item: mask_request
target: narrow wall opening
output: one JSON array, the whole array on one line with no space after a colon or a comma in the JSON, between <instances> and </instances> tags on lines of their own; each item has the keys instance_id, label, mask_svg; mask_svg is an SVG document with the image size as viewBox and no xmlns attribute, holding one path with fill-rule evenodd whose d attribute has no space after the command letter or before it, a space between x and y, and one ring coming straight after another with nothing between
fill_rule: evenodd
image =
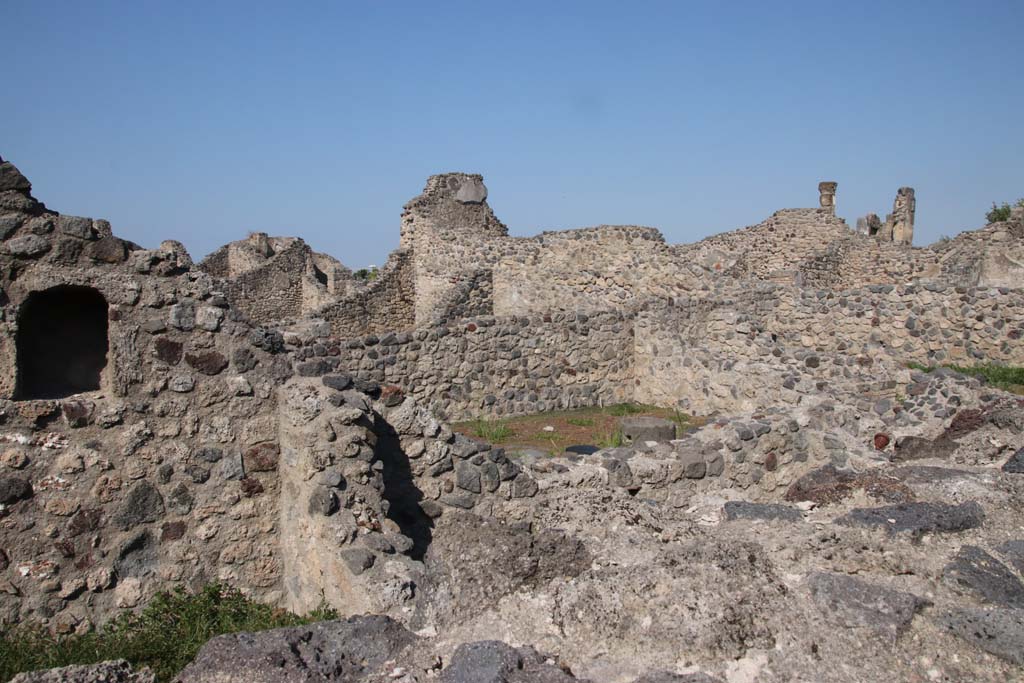
<instances>
[{"instance_id":1,"label":"narrow wall opening","mask_svg":"<svg viewBox=\"0 0 1024 683\"><path fill-rule=\"evenodd\" d=\"M100 388L102 372L107 363L108 341L108 305L101 293L94 288L79 286L59 286L29 294L18 316L18 330L16 335L17 379L15 398L19 400L60 398Z\"/></svg>"}]
</instances>

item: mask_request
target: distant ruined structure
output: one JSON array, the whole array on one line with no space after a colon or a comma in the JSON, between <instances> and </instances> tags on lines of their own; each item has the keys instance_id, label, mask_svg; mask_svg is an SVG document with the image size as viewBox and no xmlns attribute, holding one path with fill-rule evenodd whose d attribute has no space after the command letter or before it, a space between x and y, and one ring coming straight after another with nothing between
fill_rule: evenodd
<instances>
[{"instance_id":1,"label":"distant ruined structure","mask_svg":"<svg viewBox=\"0 0 1024 683\"><path fill-rule=\"evenodd\" d=\"M911 245L913 240L913 232L916 203L913 187L900 187L893 205L893 211L888 215L884 224L875 213L870 213L857 220L857 229L859 233L876 238L880 241L889 242L900 245Z\"/></svg>"},{"instance_id":2,"label":"distant ruined structure","mask_svg":"<svg viewBox=\"0 0 1024 683\"><path fill-rule=\"evenodd\" d=\"M675 246L650 226L600 226L513 238L491 209L482 176L462 173L435 175L400 214L400 246L370 283L296 238L254 233L194 263L181 244L169 240L150 250L116 237L107 221L59 214L33 198L29 181L9 162L0 161L0 477L0 623L38 621L60 633L82 632L168 588L226 581L260 600L302 613L325 601L345 614L385 614L417 631L464 642L470 632L524 642L540 639L600 662L595 680L623 680L654 644L700 642L699 662L722 670L755 651L767 659L789 642L771 635L805 619L780 603L779 595L802 595L772 572L806 560L798 553L767 555L754 541L713 537L702 521L675 532L680 519L713 501L779 503L808 473L877 461L895 433L946 448L955 416L974 405L952 433L996 424L985 438L1002 445L1015 438L1012 399L953 373L918 374L906 364L1024 363L1024 215L927 247L913 247L914 191L901 187L885 223L870 215L853 230L835 214L837 182L819 183L819 207L781 209L756 225ZM713 418L667 445L581 451L555 461L521 458L455 432L444 420L489 418L636 401ZM827 557L852 577L878 544L875 536ZM935 546L930 542L884 558L903 581ZM820 667L807 634L794 634L789 666ZM630 606L669 595L704 601L650 610L651 629ZM921 651L972 647L932 629ZM595 547L606 543L615 560L592 557L574 533ZM692 588L693 579L723 587L712 599ZM820 535L778 548L841 543ZM545 595L525 607L515 596L525 587ZM869 491L904 495L889 478ZM1007 506L990 505L996 523L1016 513ZM714 576L679 572L678 566L714 568ZM890 635L872 657L892 657ZM979 524L972 506L962 528ZM620 548L614 533L632 534Z\"/></svg>"}]
</instances>

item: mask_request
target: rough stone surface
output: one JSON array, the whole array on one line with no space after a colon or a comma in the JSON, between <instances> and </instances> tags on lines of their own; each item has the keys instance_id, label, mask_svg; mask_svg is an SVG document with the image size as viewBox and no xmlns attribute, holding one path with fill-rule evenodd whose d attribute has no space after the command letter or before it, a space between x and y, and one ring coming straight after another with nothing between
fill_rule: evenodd
<instances>
[{"instance_id":1,"label":"rough stone surface","mask_svg":"<svg viewBox=\"0 0 1024 683\"><path fill-rule=\"evenodd\" d=\"M906 629L918 610L926 602L912 594L883 587L857 578L837 574L815 573L808 577L807 583L815 602L828 618L838 624L850 628L865 627L893 638Z\"/></svg>"},{"instance_id":2,"label":"rough stone surface","mask_svg":"<svg viewBox=\"0 0 1024 683\"><path fill-rule=\"evenodd\" d=\"M390 618L379 616L367 616L338 621L323 622L302 627L220 636L210 641L201 648L195 659L179 676L180 683L292 683L296 681L349 681L385 681L402 659L402 655L416 644L418 638Z\"/></svg>"},{"instance_id":3,"label":"rough stone surface","mask_svg":"<svg viewBox=\"0 0 1024 683\"><path fill-rule=\"evenodd\" d=\"M154 683L156 679L153 673L146 669L135 672L130 664L123 660L117 660L91 665L65 667L36 672L17 674L9 683Z\"/></svg>"},{"instance_id":4,"label":"rough stone surface","mask_svg":"<svg viewBox=\"0 0 1024 683\"><path fill-rule=\"evenodd\" d=\"M620 426L624 438L635 444L641 444L648 441L661 442L667 442L676 438L676 424L669 420L653 417L625 417L620 419Z\"/></svg>"},{"instance_id":5,"label":"rough stone surface","mask_svg":"<svg viewBox=\"0 0 1024 683\"><path fill-rule=\"evenodd\" d=\"M724 505L723 510L726 519L731 521L738 520L755 520L797 522L802 521L803 517L800 510L781 504L752 503L744 501L730 501Z\"/></svg>"},{"instance_id":6,"label":"rough stone surface","mask_svg":"<svg viewBox=\"0 0 1024 683\"><path fill-rule=\"evenodd\" d=\"M969 608L953 610L939 616L938 621L941 627L983 650L1017 665L1024 665L1024 610L1014 609L988 609Z\"/></svg>"},{"instance_id":7,"label":"rough stone surface","mask_svg":"<svg viewBox=\"0 0 1024 683\"><path fill-rule=\"evenodd\" d=\"M982 601L1002 607L1024 608L1024 584L1009 569L993 556L977 546L964 546L943 570L943 577L954 584L957 588L975 596Z\"/></svg>"},{"instance_id":8,"label":"rough stone surface","mask_svg":"<svg viewBox=\"0 0 1024 683\"><path fill-rule=\"evenodd\" d=\"M984 520L984 514L980 505L974 502L951 505L940 503L919 502L876 508L857 508L835 521L840 525L880 527L891 534L907 532L914 536L918 536L928 533L954 533L978 527Z\"/></svg>"}]
</instances>

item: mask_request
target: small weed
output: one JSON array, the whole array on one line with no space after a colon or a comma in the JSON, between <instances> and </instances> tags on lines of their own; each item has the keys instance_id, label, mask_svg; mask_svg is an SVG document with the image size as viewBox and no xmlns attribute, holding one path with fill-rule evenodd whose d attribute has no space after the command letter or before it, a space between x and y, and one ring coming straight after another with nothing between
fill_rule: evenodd
<instances>
[{"instance_id":1,"label":"small weed","mask_svg":"<svg viewBox=\"0 0 1024 683\"><path fill-rule=\"evenodd\" d=\"M670 419L676 423L680 431L685 430L689 425L691 417L675 408Z\"/></svg>"},{"instance_id":2,"label":"small weed","mask_svg":"<svg viewBox=\"0 0 1024 683\"><path fill-rule=\"evenodd\" d=\"M569 424L576 426L583 427L587 427L594 426L595 422L593 418L567 418L566 421Z\"/></svg>"},{"instance_id":3,"label":"small weed","mask_svg":"<svg viewBox=\"0 0 1024 683\"><path fill-rule=\"evenodd\" d=\"M622 446L624 442L622 431L618 428L613 431L605 434L600 437L595 445L601 448L614 448Z\"/></svg>"},{"instance_id":4,"label":"small weed","mask_svg":"<svg viewBox=\"0 0 1024 683\"><path fill-rule=\"evenodd\" d=\"M193 594L180 590L173 593L160 593L139 613L127 613L113 620L99 631L60 637L52 636L43 626L19 625L0 630L0 680L8 680L19 672L73 665L91 664L114 659L125 659L137 668L150 666L161 683L168 682L193 659L202 645L215 636L244 631L257 631L337 618L336 611L323 606L304 617L250 600L236 590L213 583Z\"/></svg>"},{"instance_id":5,"label":"small weed","mask_svg":"<svg viewBox=\"0 0 1024 683\"><path fill-rule=\"evenodd\" d=\"M473 434L478 437L490 443L499 443L508 439L514 435L514 431L505 422L480 419L472 423L471 428Z\"/></svg>"},{"instance_id":6,"label":"small weed","mask_svg":"<svg viewBox=\"0 0 1024 683\"><path fill-rule=\"evenodd\" d=\"M1024 367L998 365L994 364L985 364L973 366L961 366L953 364L949 364L941 366L959 373L975 377L983 380L992 386L1013 393L1024 394ZM915 362L909 362L906 367L928 373L935 370L937 366L928 366Z\"/></svg>"},{"instance_id":7,"label":"small weed","mask_svg":"<svg viewBox=\"0 0 1024 683\"><path fill-rule=\"evenodd\" d=\"M1011 217L1013 207L1024 207L1024 197L1016 201L1012 206L1008 203L1004 202L1000 205L993 202L991 210L986 213L986 220L990 223L1008 221Z\"/></svg>"}]
</instances>

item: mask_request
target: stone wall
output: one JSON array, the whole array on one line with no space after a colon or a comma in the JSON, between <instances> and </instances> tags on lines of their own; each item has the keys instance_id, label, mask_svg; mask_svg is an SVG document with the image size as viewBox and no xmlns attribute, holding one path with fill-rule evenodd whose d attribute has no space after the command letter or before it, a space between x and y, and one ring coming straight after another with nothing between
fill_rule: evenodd
<instances>
[{"instance_id":1,"label":"stone wall","mask_svg":"<svg viewBox=\"0 0 1024 683\"><path fill-rule=\"evenodd\" d=\"M549 311L628 309L634 308L647 296L675 296L701 288L706 271L697 264L684 264L667 244L659 231L653 228L630 226L602 226L593 228L543 233L533 238L507 240L502 250L507 254L493 266L495 315L523 315Z\"/></svg>"},{"instance_id":2,"label":"stone wall","mask_svg":"<svg viewBox=\"0 0 1024 683\"><path fill-rule=\"evenodd\" d=\"M199 265L200 269L220 279L219 288L235 306L255 322L262 324L299 317L338 299L358 287L351 272L336 260L323 254L317 254L301 239L290 237L269 237L264 233L253 233L247 239L225 245L205 258Z\"/></svg>"},{"instance_id":3,"label":"stone wall","mask_svg":"<svg viewBox=\"0 0 1024 683\"><path fill-rule=\"evenodd\" d=\"M424 325L446 317L443 305L451 300L451 290L463 282L465 274L490 265L501 256L501 238L507 237L507 229L496 217L486 202L487 192L481 176L458 173L430 176L422 194L407 203L402 214L400 247L412 250L414 265L415 325Z\"/></svg>"},{"instance_id":4,"label":"stone wall","mask_svg":"<svg viewBox=\"0 0 1024 683\"><path fill-rule=\"evenodd\" d=\"M25 303L35 293L70 285L95 289L106 299L109 349L98 390L48 400L2 401L4 448L0 470L0 621L38 620L62 632L81 630L121 609L132 609L161 589L220 580L244 587L249 594L273 602L279 597L280 565L274 542L276 507L276 385L290 373L290 364L280 356L280 339L249 326L214 287L215 278L192 269L187 253L171 241L154 250L139 250L111 235L105 223L47 212L31 199L26 180L16 210L1 219L8 226L0 257L5 297L0 334L0 356L8 369L2 390L8 399L18 384L17 354L40 353L39 349L18 348L19 321ZM62 353L74 357L82 340L68 337ZM53 319L54 341L60 342L60 319Z\"/></svg>"},{"instance_id":5,"label":"stone wall","mask_svg":"<svg viewBox=\"0 0 1024 683\"><path fill-rule=\"evenodd\" d=\"M1024 294L1020 290L992 289L955 289L939 284L895 286L883 285L840 292L791 288L766 283L741 289L724 289L705 299L685 299L673 305L655 305L638 314L636 326L636 399L642 402L680 406L695 413L754 410L779 398L796 400L799 394L819 391L823 381L836 391L873 398L896 395L896 384L876 385L874 378L906 376L905 363L974 365L980 362L1024 364Z\"/></svg>"},{"instance_id":6,"label":"stone wall","mask_svg":"<svg viewBox=\"0 0 1024 683\"><path fill-rule=\"evenodd\" d=\"M835 216L832 208L815 209L784 209L776 212L762 223L742 229L716 235L691 245L682 245L676 248L681 259L708 262L714 272L790 284L795 278L797 264L824 251L830 243L846 236L851 232L845 221Z\"/></svg>"},{"instance_id":7,"label":"stone wall","mask_svg":"<svg viewBox=\"0 0 1024 683\"><path fill-rule=\"evenodd\" d=\"M344 337L379 333L393 329L403 330L411 328L415 323L415 265L410 252L400 249L392 253L384 266L377 271L377 277L365 286L344 297L310 312L309 317L320 318L328 322L334 335Z\"/></svg>"},{"instance_id":8,"label":"stone wall","mask_svg":"<svg viewBox=\"0 0 1024 683\"><path fill-rule=\"evenodd\" d=\"M1009 221L991 224L979 230L963 232L951 239L942 240L930 248L941 269L941 279L955 286L966 287L1002 287L1019 288L1024 280L1024 218L1019 214Z\"/></svg>"},{"instance_id":9,"label":"stone wall","mask_svg":"<svg viewBox=\"0 0 1024 683\"><path fill-rule=\"evenodd\" d=\"M940 277L938 257L932 250L895 244L859 234L848 234L832 242L821 252L805 260L798 265L797 284L810 288L839 290L855 288L876 284L903 284L921 280L931 280Z\"/></svg>"},{"instance_id":10,"label":"stone wall","mask_svg":"<svg viewBox=\"0 0 1024 683\"><path fill-rule=\"evenodd\" d=\"M0 624L34 621L61 633L82 632L124 610L139 608L159 591L223 581L260 601L306 611L326 600L345 615L368 609L400 615L409 610L432 520L448 509L485 509L495 500L535 496L538 485L499 451L458 436L410 399L367 382L356 389L347 375L326 374L338 366L340 352L321 343L286 345L284 335L253 325L216 287L224 281L193 267L181 246L169 241L156 250L141 250L112 236L107 223L48 212L29 195L30 185L12 165L0 162L0 240L0 286L5 295L0 317L0 358L7 364L0 413ZM109 341L105 367L95 389L43 400L7 400L18 387L17 355L41 350L18 348L24 306L37 293L71 285L94 290L105 299ZM81 340L60 333L60 317L51 322L63 353L73 357Z\"/></svg>"},{"instance_id":11,"label":"stone wall","mask_svg":"<svg viewBox=\"0 0 1024 683\"><path fill-rule=\"evenodd\" d=\"M508 415L622 402L632 397L632 317L616 311L590 315L583 313L554 313L549 315L471 318L448 325L349 340L339 343L339 366L361 378L394 385L448 419L466 419L479 416Z\"/></svg>"}]
</instances>

